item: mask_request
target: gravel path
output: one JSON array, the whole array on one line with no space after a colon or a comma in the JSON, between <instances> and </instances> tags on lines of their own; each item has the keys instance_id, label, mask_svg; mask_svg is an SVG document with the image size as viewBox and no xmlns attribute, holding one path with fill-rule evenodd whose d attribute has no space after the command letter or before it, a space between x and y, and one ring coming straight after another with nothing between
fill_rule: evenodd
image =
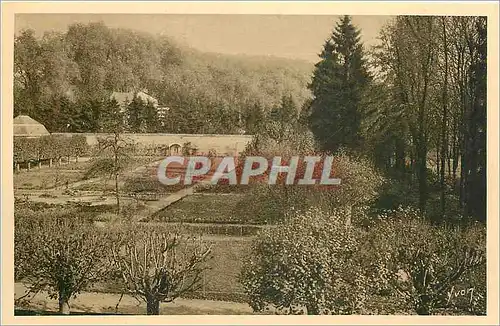
<instances>
[{"instance_id":1,"label":"gravel path","mask_svg":"<svg viewBox=\"0 0 500 326\"><path fill-rule=\"evenodd\" d=\"M144 302L140 302L130 296L126 295L121 300L118 310L114 310L120 298L120 294L83 292L70 302L72 312L103 313L134 314L136 315L145 314L146 310L146 306ZM162 303L160 307L160 313L166 315L183 315L187 314L210 315L227 315L252 314L252 310L248 304L242 303L220 301L191 299L177 299L173 303ZM58 306L57 300L49 298L46 292L41 292L31 299L29 305L24 305L20 308L49 311L57 311ZM22 296L26 292L26 287L20 283L15 283L15 298Z\"/></svg>"}]
</instances>

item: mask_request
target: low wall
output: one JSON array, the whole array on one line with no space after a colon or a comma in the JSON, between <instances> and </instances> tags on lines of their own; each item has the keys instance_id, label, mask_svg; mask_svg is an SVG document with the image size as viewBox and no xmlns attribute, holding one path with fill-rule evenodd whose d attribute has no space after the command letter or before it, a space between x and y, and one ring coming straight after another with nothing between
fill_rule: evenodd
<instances>
[{"instance_id":1,"label":"low wall","mask_svg":"<svg viewBox=\"0 0 500 326\"><path fill-rule=\"evenodd\" d=\"M122 137L135 143L140 147L148 148L157 147L164 147L168 148L175 144L183 147L185 143L190 142L192 146L196 147L199 152L207 152L211 150L215 150L217 154L228 155L234 155L243 151L248 143L252 140L253 135L223 135L215 134L211 135L199 134L166 134L156 133L152 134L130 133L123 133ZM53 135L65 136L80 135L85 136L89 145L93 146L98 144L98 137L102 137L111 136L111 134L99 133L53 133Z\"/></svg>"}]
</instances>

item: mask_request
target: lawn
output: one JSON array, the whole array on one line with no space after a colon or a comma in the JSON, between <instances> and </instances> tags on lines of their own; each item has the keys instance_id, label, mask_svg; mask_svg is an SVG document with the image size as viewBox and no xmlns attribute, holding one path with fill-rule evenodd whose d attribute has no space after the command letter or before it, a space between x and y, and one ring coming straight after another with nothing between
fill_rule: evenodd
<instances>
[{"instance_id":1,"label":"lawn","mask_svg":"<svg viewBox=\"0 0 500 326\"><path fill-rule=\"evenodd\" d=\"M239 277L245 257L248 254L251 247L251 237L240 237L210 236L207 240L210 244L212 248L211 260L209 262L209 269L204 272L201 283L200 289L194 293L189 294L184 297L188 298L193 298L241 302L245 302L246 298L243 288L239 281ZM92 290L105 293L121 293L120 279L115 281L96 285Z\"/></svg>"},{"instance_id":2,"label":"lawn","mask_svg":"<svg viewBox=\"0 0 500 326\"><path fill-rule=\"evenodd\" d=\"M240 212L237 207L239 202L244 198L245 194L217 194L201 193L186 197L154 215L151 220L165 222L207 223L232 224L255 224L250 217Z\"/></svg>"},{"instance_id":3,"label":"lawn","mask_svg":"<svg viewBox=\"0 0 500 326\"><path fill-rule=\"evenodd\" d=\"M71 163L59 166L56 165L51 168L45 166L40 169L35 167L30 171L23 170L19 173L14 173L14 189L20 189L39 190L52 188L56 186L62 186L66 184L66 182L71 183L78 181L82 179L86 171L90 166L90 161L85 162Z\"/></svg>"},{"instance_id":4,"label":"lawn","mask_svg":"<svg viewBox=\"0 0 500 326\"><path fill-rule=\"evenodd\" d=\"M206 271L204 278L204 285L199 294L204 294L206 298L218 299L217 294L221 295L226 294L228 299L239 301L244 290L238 279L244 261L244 257L249 253L251 246L250 238L221 237L217 240L212 240L212 253L213 257L210 263L211 270Z\"/></svg>"}]
</instances>

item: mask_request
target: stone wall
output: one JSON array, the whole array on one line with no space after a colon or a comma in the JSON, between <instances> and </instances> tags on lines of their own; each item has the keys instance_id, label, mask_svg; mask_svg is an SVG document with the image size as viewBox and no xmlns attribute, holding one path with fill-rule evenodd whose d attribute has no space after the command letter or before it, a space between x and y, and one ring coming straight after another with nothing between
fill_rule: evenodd
<instances>
[{"instance_id":1,"label":"stone wall","mask_svg":"<svg viewBox=\"0 0 500 326\"><path fill-rule=\"evenodd\" d=\"M128 133L123 133L122 137L136 144L140 148L162 148L167 149L176 145L184 148L184 144L190 142L192 146L196 147L199 153L207 153L213 149L218 155L235 155L243 151L248 143L252 140L253 135L223 135L215 134L211 135L195 134L162 134L158 133L152 134ZM110 134L96 133L79 133L76 135L82 135L86 137L87 143L91 146L97 145L98 141L98 137L112 136ZM68 136L75 135L75 133L53 133L53 135Z\"/></svg>"}]
</instances>

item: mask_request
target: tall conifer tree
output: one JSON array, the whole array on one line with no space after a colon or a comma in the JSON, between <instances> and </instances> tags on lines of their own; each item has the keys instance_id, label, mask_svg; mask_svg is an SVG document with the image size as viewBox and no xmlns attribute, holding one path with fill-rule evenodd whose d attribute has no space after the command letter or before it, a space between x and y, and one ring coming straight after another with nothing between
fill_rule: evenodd
<instances>
[{"instance_id":1,"label":"tall conifer tree","mask_svg":"<svg viewBox=\"0 0 500 326\"><path fill-rule=\"evenodd\" d=\"M310 127L323 150L336 150L341 146L356 148L360 143L360 103L363 90L371 79L366 67L362 45L360 41L360 31L353 25L349 16L344 16L337 24L330 38L325 43L320 55L321 61L316 64L312 82L309 86L314 96L311 105L311 113L309 119Z\"/></svg>"}]
</instances>

